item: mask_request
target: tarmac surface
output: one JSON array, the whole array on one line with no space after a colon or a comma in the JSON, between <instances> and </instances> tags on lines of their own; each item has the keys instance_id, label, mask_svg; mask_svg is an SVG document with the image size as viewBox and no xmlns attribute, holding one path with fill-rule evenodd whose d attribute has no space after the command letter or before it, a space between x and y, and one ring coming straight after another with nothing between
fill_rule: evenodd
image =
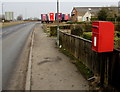
<instances>
[{"instance_id":1,"label":"tarmac surface","mask_svg":"<svg viewBox=\"0 0 120 92\"><path fill-rule=\"evenodd\" d=\"M21 84L20 83L24 80L21 80L22 78L22 74L24 77L25 73L25 70L24 70L27 65L27 63L25 61L19 60L22 53L24 49L25 45L26 44L30 34L36 23L23 23L25 24L20 24L16 25L3 28L2 29L2 44L1 42L0 46L2 46L1 53L2 51L2 83L3 89L5 89L9 86L11 86L12 85L12 87L9 88L11 89L15 89L19 90L19 88L22 89L24 88L18 87L18 85L20 86ZM12 79L13 75L17 75L18 77L17 79L13 78ZM17 70L21 65L21 68L18 72ZM9 83L11 80L12 82L13 83L10 85ZM19 78L21 77L21 79ZM15 85L13 84L15 84L17 85ZM13 86L13 85L14 85L14 88ZM21 76L20 75L21 73Z\"/></svg>"}]
</instances>

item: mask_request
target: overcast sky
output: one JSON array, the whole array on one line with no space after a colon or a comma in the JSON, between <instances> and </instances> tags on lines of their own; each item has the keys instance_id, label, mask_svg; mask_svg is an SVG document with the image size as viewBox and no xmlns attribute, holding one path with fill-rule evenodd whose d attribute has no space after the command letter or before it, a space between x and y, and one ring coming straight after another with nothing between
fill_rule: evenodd
<instances>
[{"instance_id":1,"label":"overcast sky","mask_svg":"<svg viewBox=\"0 0 120 92\"><path fill-rule=\"evenodd\" d=\"M56 1L58 0L0 0L1 1L0 4L0 15L2 12L2 8L1 10L2 4L3 2L3 10L4 12L9 11L13 11L14 13L15 18L17 17L15 16L22 15L23 15L24 18L32 17L36 17L40 18L40 14L44 13L48 13L52 12L55 13L56 11ZM71 12L74 6L75 7L94 7L99 6L97 7L110 6L118 6L118 1L120 0L85 0L83 1L85 2L80 2L84 0L60 0L59 0L60 2L60 12L63 13L71 13Z\"/></svg>"},{"instance_id":2,"label":"overcast sky","mask_svg":"<svg viewBox=\"0 0 120 92\"><path fill-rule=\"evenodd\" d=\"M58 0L56 0L0 0L2 2L54 2ZM94 2L118 2L120 0L84 0L85 3L86 2L91 2L89 1ZM60 0L58 1L65 2L82 2L83 0Z\"/></svg>"}]
</instances>

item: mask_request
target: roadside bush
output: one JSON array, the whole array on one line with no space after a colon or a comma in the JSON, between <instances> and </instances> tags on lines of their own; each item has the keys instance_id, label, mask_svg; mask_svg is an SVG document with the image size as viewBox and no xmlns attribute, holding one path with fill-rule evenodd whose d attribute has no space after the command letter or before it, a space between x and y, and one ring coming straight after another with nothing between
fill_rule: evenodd
<instances>
[{"instance_id":1,"label":"roadside bush","mask_svg":"<svg viewBox=\"0 0 120 92\"><path fill-rule=\"evenodd\" d=\"M72 25L71 28L71 34L79 36L82 36L83 34L83 30L80 25Z\"/></svg>"}]
</instances>

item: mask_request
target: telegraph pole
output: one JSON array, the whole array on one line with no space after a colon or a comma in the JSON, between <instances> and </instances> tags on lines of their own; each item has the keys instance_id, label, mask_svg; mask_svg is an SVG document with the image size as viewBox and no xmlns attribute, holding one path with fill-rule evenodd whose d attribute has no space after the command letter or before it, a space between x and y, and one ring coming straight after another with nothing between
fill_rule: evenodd
<instances>
[{"instance_id":1,"label":"telegraph pole","mask_svg":"<svg viewBox=\"0 0 120 92\"><path fill-rule=\"evenodd\" d=\"M25 20L27 20L27 8L25 8Z\"/></svg>"},{"instance_id":2,"label":"telegraph pole","mask_svg":"<svg viewBox=\"0 0 120 92\"><path fill-rule=\"evenodd\" d=\"M57 0L57 44L59 48L59 21L58 17L59 9L59 0Z\"/></svg>"},{"instance_id":3,"label":"telegraph pole","mask_svg":"<svg viewBox=\"0 0 120 92\"><path fill-rule=\"evenodd\" d=\"M118 17L120 17L120 0L118 3ZM120 27L120 22L118 18L118 27ZM119 29L119 31L120 31L120 30Z\"/></svg>"},{"instance_id":4,"label":"telegraph pole","mask_svg":"<svg viewBox=\"0 0 120 92\"><path fill-rule=\"evenodd\" d=\"M3 11L4 13L3 8L4 4L2 2L2 18L3 18L4 16ZM4 24L4 19L2 19L2 21Z\"/></svg>"},{"instance_id":5,"label":"telegraph pole","mask_svg":"<svg viewBox=\"0 0 120 92\"><path fill-rule=\"evenodd\" d=\"M118 3L118 15L120 12L120 0Z\"/></svg>"},{"instance_id":6,"label":"telegraph pole","mask_svg":"<svg viewBox=\"0 0 120 92\"><path fill-rule=\"evenodd\" d=\"M120 0L118 3L118 16L120 16Z\"/></svg>"}]
</instances>

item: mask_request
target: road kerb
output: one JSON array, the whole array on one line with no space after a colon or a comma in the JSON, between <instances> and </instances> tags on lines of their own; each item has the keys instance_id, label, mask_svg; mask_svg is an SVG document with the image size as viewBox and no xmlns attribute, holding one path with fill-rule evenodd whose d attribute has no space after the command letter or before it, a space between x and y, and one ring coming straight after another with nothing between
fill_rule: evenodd
<instances>
[{"instance_id":1,"label":"road kerb","mask_svg":"<svg viewBox=\"0 0 120 92\"><path fill-rule=\"evenodd\" d=\"M32 52L33 48L34 36L35 29L33 29L31 42L30 49L29 58L28 67L26 79L25 90L31 90L31 80L32 66Z\"/></svg>"}]
</instances>

